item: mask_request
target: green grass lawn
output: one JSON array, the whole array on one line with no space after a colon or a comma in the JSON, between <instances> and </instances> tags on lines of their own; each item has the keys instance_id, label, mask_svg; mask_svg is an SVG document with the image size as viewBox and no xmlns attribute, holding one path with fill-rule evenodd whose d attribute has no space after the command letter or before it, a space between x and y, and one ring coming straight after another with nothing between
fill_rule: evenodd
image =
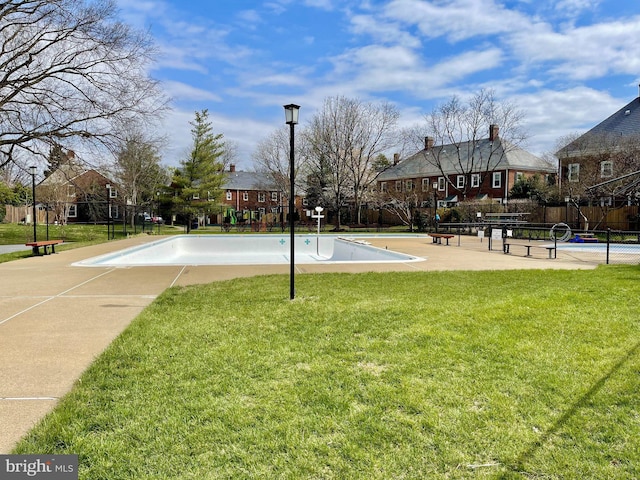
<instances>
[{"instance_id":1,"label":"green grass lawn","mask_svg":"<svg viewBox=\"0 0 640 480\"><path fill-rule=\"evenodd\" d=\"M586 271L515 271L298 275L296 300L288 301L288 276L267 276L166 290L97 360L55 410L16 447L15 453L78 453L81 479L270 479L459 479L463 478L626 479L640 477L640 267L618 266Z\"/></svg>"}]
</instances>

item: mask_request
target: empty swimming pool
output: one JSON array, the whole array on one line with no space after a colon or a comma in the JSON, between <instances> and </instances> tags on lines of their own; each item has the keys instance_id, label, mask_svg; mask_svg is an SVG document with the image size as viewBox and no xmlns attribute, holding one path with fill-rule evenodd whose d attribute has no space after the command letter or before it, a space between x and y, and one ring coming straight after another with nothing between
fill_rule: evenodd
<instances>
[{"instance_id":1,"label":"empty swimming pool","mask_svg":"<svg viewBox=\"0 0 640 480\"><path fill-rule=\"evenodd\" d=\"M288 235L179 235L159 240L142 246L134 247L77 262L73 266L114 266L118 267L133 266L194 265L245 265L286 264L290 263L290 239ZM333 236L295 235L295 263L302 264L333 263L394 263L424 261L424 258L404 254L368 245L365 238L344 238Z\"/></svg>"}]
</instances>

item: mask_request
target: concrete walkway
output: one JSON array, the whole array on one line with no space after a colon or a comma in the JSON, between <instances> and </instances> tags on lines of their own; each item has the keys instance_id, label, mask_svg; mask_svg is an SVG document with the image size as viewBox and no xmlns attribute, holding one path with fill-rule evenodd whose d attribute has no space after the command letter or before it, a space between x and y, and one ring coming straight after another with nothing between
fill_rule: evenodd
<instances>
[{"instance_id":1,"label":"concrete walkway","mask_svg":"<svg viewBox=\"0 0 640 480\"><path fill-rule=\"evenodd\" d=\"M82 373L92 362L154 298L170 286L206 283L238 277L277 273L288 274L290 265L226 266L186 266L113 268L107 267L86 268L70 266L76 261L154 240L159 237L140 236L135 238L61 252L54 255L35 257L0 264L0 454L9 453L18 440L46 414L52 410L60 398L68 392ZM425 262L388 264L350 264L300 265L295 268L298 273L389 271L542 269L594 268L597 264L582 260L575 255L559 252L556 260L545 259L546 253L542 248L540 257L526 257L487 251L487 239L482 243L476 237L462 237L458 247L458 239L452 239L451 246L436 245L428 238L413 238L404 239L390 238L369 239L373 245L427 258ZM287 290L282 300L289 300Z\"/></svg>"}]
</instances>

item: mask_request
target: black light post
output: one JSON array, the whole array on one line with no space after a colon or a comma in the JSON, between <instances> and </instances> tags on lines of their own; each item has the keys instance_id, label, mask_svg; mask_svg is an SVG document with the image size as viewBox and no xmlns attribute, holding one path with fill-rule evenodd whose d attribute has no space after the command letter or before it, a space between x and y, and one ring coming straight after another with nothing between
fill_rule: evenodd
<instances>
[{"instance_id":1,"label":"black light post","mask_svg":"<svg viewBox=\"0 0 640 480\"><path fill-rule=\"evenodd\" d=\"M108 233L107 237L109 241L111 238L111 207L110 203L111 191L111 186L110 184L106 184L105 186L107 190L107 221Z\"/></svg>"},{"instance_id":2,"label":"black light post","mask_svg":"<svg viewBox=\"0 0 640 480\"><path fill-rule=\"evenodd\" d=\"M46 239L48 242L49 238L49 209L50 207L48 203L45 204L46 220Z\"/></svg>"},{"instance_id":3,"label":"black light post","mask_svg":"<svg viewBox=\"0 0 640 480\"><path fill-rule=\"evenodd\" d=\"M289 213L290 239L290 298L292 301L295 297L295 284L294 279L295 263L294 258L295 252L294 239L294 210L295 206L294 201L294 183L295 179L294 170L294 144L294 127L298 122L299 106L294 104L284 105L286 121L286 124L290 125L290 154L289 158L290 178Z\"/></svg>"},{"instance_id":4,"label":"black light post","mask_svg":"<svg viewBox=\"0 0 640 480\"><path fill-rule=\"evenodd\" d=\"M29 172L32 177L32 200L33 206L32 204L33 226L33 242L37 242L36 219L36 206L35 183L35 175L38 167L34 166L29 167Z\"/></svg>"}]
</instances>

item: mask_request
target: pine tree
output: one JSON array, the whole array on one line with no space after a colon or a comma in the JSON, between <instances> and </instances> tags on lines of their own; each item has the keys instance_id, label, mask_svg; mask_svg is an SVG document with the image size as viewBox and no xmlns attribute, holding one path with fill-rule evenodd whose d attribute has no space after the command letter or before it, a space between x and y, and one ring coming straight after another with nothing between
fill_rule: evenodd
<instances>
[{"instance_id":1,"label":"pine tree","mask_svg":"<svg viewBox=\"0 0 640 480\"><path fill-rule=\"evenodd\" d=\"M174 203L179 213L183 214L187 222L187 232L190 231L193 219L201 215L205 215L211 212L221 195L221 186L224 180L224 168L221 159L225 150L222 134L214 134L209 118L207 109L195 113L195 120L191 122L192 130L193 146L188 158L180 162L180 167L175 170L173 176L173 186L176 192Z\"/></svg>"}]
</instances>

